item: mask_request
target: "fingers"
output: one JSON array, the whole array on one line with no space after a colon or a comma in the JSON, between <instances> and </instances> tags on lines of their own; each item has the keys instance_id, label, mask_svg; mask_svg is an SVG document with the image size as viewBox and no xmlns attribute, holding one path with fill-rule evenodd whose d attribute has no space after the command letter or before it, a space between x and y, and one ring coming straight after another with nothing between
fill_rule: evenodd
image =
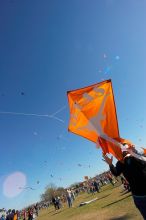
<instances>
[{"instance_id":1,"label":"fingers","mask_svg":"<svg viewBox=\"0 0 146 220\"><path fill-rule=\"evenodd\" d=\"M106 155L106 153L102 152L102 156L105 157Z\"/></svg>"},{"instance_id":2,"label":"fingers","mask_svg":"<svg viewBox=\"0 0 146 220\"><path fill-rule=\"evenodd\" d=\"M108 157L106 154L104 155L102 155L104 159L107 159Z\"/></svg>"}]
</instances>

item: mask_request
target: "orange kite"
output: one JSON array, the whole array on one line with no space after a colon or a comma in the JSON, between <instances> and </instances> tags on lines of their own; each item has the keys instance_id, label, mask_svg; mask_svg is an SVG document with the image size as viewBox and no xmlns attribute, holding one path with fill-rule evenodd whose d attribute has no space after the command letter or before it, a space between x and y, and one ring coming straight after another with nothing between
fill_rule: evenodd
<instances>
[{"instance_id":1,"label":"orange kite","mask_svg":"<svg viewBox=\"0 0 146 220\"><path fill-rule=\"evenodd\" d=\"M96 143L99 142L99 138L102 137L104 141L100 141L100 145L102 148L104 153L111 153L118 159L122 159L122 153L120 147L116 146L109 141L109 138L115 140L120 138L118 126L118 123L115 104L114 97L111 80L107 80L87 87L67 92L70 111L70 120L68 129L69 131L88 139ZM106 140L106 145L104 148L105 142Z\"/></svg>"},{"instance_id":2,"label":"orange kite","mask_svg":"<svg viewBox=\"0 0 146 220\"><path fill-rule=\"evenodd\" d=\"M71 91L67 92L70 110L70 120L68 130L72 132L82 136L96 143L97 143L98 138L101 134L105 134L112 138L118 138L119 136L118 121L117 122L116 110L113 93L111 80L106 80L106 81L89 86L84 88Z\"/></svg>"}]
</instances>

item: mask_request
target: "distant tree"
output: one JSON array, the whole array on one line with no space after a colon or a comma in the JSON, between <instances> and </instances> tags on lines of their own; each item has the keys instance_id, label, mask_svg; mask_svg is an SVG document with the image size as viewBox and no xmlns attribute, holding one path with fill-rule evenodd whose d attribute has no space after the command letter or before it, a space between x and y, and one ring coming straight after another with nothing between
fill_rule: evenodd
<instances>
[{"instance_id":1,"label":"distant tree","mask_svg":"<svg viewBox=\"0 0 146 220\"><path fill-rule=\"evenodd\" d=\"M69 188L78 188L80 184L79 182L74 182L76 183L71 184Z\"/></svg>"},{"instance_id":2,"label":"distant tree","mask_svg":"<svg viewBox=\"0 0 146 220\"><path fill-rule=\"evenodd\" d=\"M45 187L45 191L41 196L41 200L46 201L52 200L51 199L53 195L54 197L55 192L57 188L55 185L56 184L51 183Z\"/></svg>"},{"instance_id":3,"label":"distant tree","mask_svg":"<svg viewBox=\"0 0 146 220\"><path fill-rule=\"evenodd\" d=\"M66 190L62 187L60 187L54 186L56 185L52 183L50 184L47 186L46 185L45 191L41 196L41 200L46 201L47 201L51 200L53 196L61 196L65 191Z\"/></svg>"},{"instance_id":4,"label":"distant tree","mask_svg":"<svg viewBox=\"0 0 146 220\"><path fill-rule=\"evenodd\" d=\"M65 189L62 187L58 187L55 193L56 193L56 196L61 196L63 193L64 195Z\"/></svg>"}]
</instances>

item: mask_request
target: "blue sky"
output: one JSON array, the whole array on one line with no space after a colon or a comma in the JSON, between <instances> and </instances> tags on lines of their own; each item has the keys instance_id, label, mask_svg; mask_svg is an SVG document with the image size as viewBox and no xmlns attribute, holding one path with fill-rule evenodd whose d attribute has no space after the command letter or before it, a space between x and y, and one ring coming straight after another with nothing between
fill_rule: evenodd
<instances>
[{"instance_id":1,"label":"blue sky","mask_svg":"<svg viewBox=\"0 0 146 220\"><path fill-rule=\"evenodd\" d=\"M146 142L145 132L146 126L145 111L146 105L146 88L145 84L146 78L146 64L145 60L146 54L146 31L145 24L146 16L145 12L146 8L146 4L145 0L91 0L76 0L72 1L62 0L42 0L44 1L35 0L27 1L0 1L0 112L17 112L43 114L51 114L65 106L63 110L56 115L65 122L63 123L54 119L42 117L0 114L0 136L1 156L0 165L1 169L0 178L0 206L8 208L21 208L26 205L38 200L46 185L52 182L59 186L67 186L75 182L83 180L84 175L92 176L108 168L101 159L101 151L96 149L94 144L83 138L67 132L69 117L69 112L66 93L67 91L82 87L111 78L113 83L120 131L121 137L129 139L139 146L145 146ZM4 184L8 176L17 171L23 173L27 179L26 185L34 188L36 190L25 190L16 197L9 198L4 195ZM82 167L77 166L80 163ZM40 181L38 185L36 181Z\"/></svg>"}]
</instances>

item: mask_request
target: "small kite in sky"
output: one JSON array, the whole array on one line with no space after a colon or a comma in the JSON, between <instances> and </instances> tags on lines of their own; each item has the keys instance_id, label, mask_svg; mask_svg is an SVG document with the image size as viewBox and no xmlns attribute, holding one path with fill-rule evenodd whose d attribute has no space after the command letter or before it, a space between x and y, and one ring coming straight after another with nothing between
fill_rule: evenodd
<instances>
[{"instance_id":1,"label":"small kite in sky","mask_svg":"<svg viewBox=\"0 0 146 220\"><path fill-rule=\"evenodd\" d=\"M120 58L118 55L114 58L117 60L121 59Z\"/></svg>"},{"instance_id":2,"label":"small kite in sky","mask_svg":"<svg viewBox=\"0 0 146 220\"><path fill-rule=\"evenodd\" d=\"M62 139L63 135L61 134L57 136L57 140L58 140Z\"/></svg>"},{"instance_id":3,"label":"small kite in sky","mask_svg":"<svg viewBox=\"0 0 146 220\"><path fill-rule=\"evenodd\" d=\"M104 71L104 74L109 74L111 70L111 67L109 66L107 66Z\"/></svg>"},{"instance_id":4,"label":"small kite in sky","mask_svg":"<svg viewBox=\"0 0 146 220\"><path fill-rule=\"evenodd\" d=\"M19 187L19 189L23 189L26 190L24 189L28 190L26 189L36 190L34 188L30 187Z\"/></svg>"},{"instance_id":5,"label":"small kite in sky","mask_svg":"<svg viewBox=\"0 0 146 220\"><path fill-rule=\"evenodd\" d=\"M57 140L62 140L67 141L68 139L66 137L65 138L63 134L61 134L57 136Z\"/></svg>"},{"instance_id":6,"label":"small kite in sky","mask_svg":"<svg viewBox=\"0 0 146 220\"><path fill-rule=\"evenodd\" d=\"M44 166L47 166L47 161L45 159L44 164Z\"/></svg>"},{"instance_id":7,"label":"small kite in sky","mask_svg":"<svg viewBox=\"0 0 146 220\"><path fill-rule=\"evenodd\" d=\"M33 133L36 137L38 134L37 132L33 132Z\"/></svg>"},{"instance_id":8,"label":"small kite in sky","mask_svg":"<svg viewBox=\"0 0 146 220\"><path fill-rule=\"evenodd\" d=\"M105 60L107 57L107 56L104 52L103 56Z\"/></svg>"},{"instance_id":9,"label":"small kite in sky","mask_svg":"<svg viewBox=\"0 0 146 220\"><path fill-rule=\"evenodd\" d=\"M81 167L83 165L79 163L78 166Z\"/></svg>"}]
</instances>

